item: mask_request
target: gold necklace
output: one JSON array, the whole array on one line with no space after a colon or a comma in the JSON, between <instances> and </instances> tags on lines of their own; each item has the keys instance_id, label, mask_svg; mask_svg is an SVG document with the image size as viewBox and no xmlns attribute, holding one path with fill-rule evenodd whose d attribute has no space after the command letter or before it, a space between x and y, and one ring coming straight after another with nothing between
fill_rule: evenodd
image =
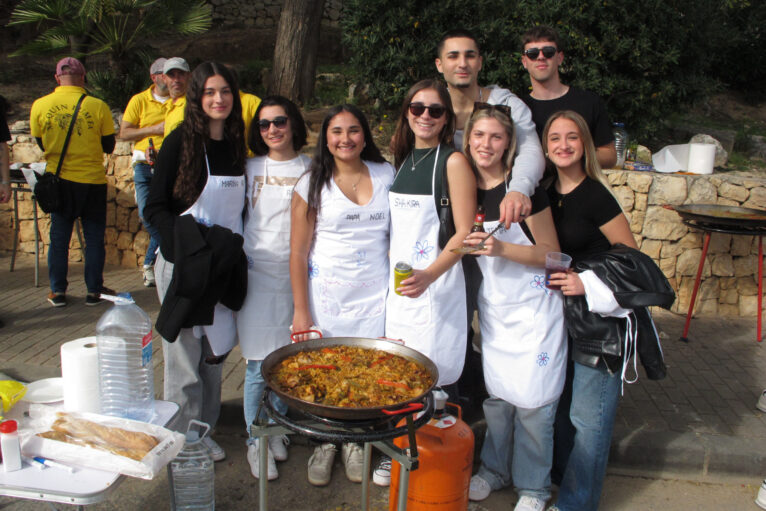
<instances>
[{"instance_id":1,"label":"gold necklace","mask_svg":"<svg viewBox=\"0 0 766 511\"><path fill-rule=\"evenodd\" d=\"M363 176L363 171L359 171L359 176L355 183L351 183L351 187L355 193L357 191L357 187L359 184ZM339 184L344 181L342 177L334 179L338 185Z\"/></svg>"},{"instance_id":2,"label":"gold necklace","mask_svg":"<svg viewBox=\"0 0 766 511\"><path fill-rule=\"evenodd\" d=\"M437 146L435 146L430 149L427 153L416 162L415 163L414 156L414 148L411 153L411 157L412 161L411 171L414 172L416 168L416 166L420 163L426 158L435 150Z\"/></svg>"}]
</instances>

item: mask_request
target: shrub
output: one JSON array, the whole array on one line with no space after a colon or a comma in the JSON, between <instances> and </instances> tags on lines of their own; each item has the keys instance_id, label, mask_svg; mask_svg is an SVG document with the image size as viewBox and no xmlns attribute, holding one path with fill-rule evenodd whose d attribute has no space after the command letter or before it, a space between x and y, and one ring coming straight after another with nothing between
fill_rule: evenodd
<instances>
[{"instance_id":1,"label":"shrub","mask_svg":"<svg viewBox=\"0 0 766 511\"><path fill-rule=\"evenodd\" d=\"M719 85L710 69L717 64L710 59L721 28L718 21L729 5L715 0L677 0L673 2L658 0L603 0L599 2L583 2L579 0L520 0L501 2L494 0L443 0L439 1L385 0L345 0L343 18L344 38L357 79L370 85L370 94L390 106L397 105L410 85L420 79L437 76L434 61L436 44L444 32L461 26L474 32L480 41L484 64L479 80L483 84L498 83L521 95L530 89L527 74L520 64L520 38L524 31L538 23L556 27L564 41L565 59L561 78L567 83L594 91L606 99L612 120L624 120L632 133L642 137L656 130L666 116L678 107L714 90Z\"/></svg>"}]
</instances>

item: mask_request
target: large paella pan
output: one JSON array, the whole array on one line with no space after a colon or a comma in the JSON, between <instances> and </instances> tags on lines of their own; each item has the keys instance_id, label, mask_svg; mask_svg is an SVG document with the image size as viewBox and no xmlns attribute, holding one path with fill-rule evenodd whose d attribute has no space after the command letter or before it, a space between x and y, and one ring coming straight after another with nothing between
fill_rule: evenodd
<instances>
[{"instance_id":1,"label":"large paella pan","mask_svg":"<svg viewBox=\"0 0 766 511\"><path fill-rule=\"evenodd\" d=\"M323 417L348 420L362 420L400 413L410 412L420 408L420 404L438 380L438 370L431 360L416 350L390 340L353 337L331 337L294 343L278 349L267 356L261 367L263 377L269 387L284 401L292 407ZM344 347L361 348L365 351L376 350L386 355L395 355L414 363L425 372L429 383L418 389L417 395L408 396L400 401L382 406L338 406L315 402L312 398L302 399L289 392L282 377L277 377L276 371L283 370L289 358L304 353L306 360L311 358L307 355L332 352ZM331 366L307 364L293 369L297 371L307 369L322 373L321 367L329 371L338 368L342 361ZM391 385L396 383L384 379L386 385ZM377 360L387 358L378 356Z\"/></svg>"}]
</instances>

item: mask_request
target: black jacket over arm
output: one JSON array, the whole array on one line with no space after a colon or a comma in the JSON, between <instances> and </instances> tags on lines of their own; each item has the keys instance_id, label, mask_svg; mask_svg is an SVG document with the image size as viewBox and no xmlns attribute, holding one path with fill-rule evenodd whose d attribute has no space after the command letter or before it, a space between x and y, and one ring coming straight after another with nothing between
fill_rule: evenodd
<instances>
[{"instance_id":1,"label":"black jacket over arm","mask_svg":"<svg viewBox=\"0 0 766 511\"><path fill-rule=\"evenodd\" d=\"M241 310L247 291L247 260L243 248L243 237L224 227L216 225L209 227L197 223L191 215L182 215L176 219L174 229L175 260L172 279L163 300L156 324L157 331L169 342L174 342L181 329L199 325L209 325L213 323L215 305L219 302L233 310Z\"/></svg>"},{"instance_id":2,"label":"black jacket over arm","mask_svg":"<svg viewBox=\"0 0 766 511\"><path fill-rule=\"evenodd\" d=\"M574 267L579 272L590 270L612 291L619 305L625 309L632 309L632 321L636 326L637 331L636 350L650 379L663 379L667 373L658 336L647 306L658 306L668 309L675 300L675 293L662 272L650 257L637 250L618 244L607 251L580 261ZM582 360L597 355L602 356L608 368L613 372L618 369L626 355L623 348L627 327L627 318L606 317L590 312L584 296L566 296L565 301L568 332L573 341L573 358L578 362L578 355L583 355Z\"/></svg>"}]
</instances>

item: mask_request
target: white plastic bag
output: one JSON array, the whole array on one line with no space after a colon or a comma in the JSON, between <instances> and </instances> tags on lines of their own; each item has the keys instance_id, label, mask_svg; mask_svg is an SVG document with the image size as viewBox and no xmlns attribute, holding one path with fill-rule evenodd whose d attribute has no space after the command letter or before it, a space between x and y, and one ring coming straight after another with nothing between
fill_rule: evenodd
<instances>
[{"instance_id":1,"label":"white plastic bag","mask_svg":"<svg viewBox=\"0 0 766 511\"><path fill-rule=\"evenodd\" d=\"M184 435L154 424L98 414L77 412L58 412L70 418L87 420L102 426L147 434L156 438L159 442L139 461L99 449L40 437L36 434L50 431L53 424L58 418L57 413L50 411L25 423L20 432L22 439L22 453L28 457L39 456L74 466L108 471L145 479L153 479L180 451L185 443Z\"/></svg>"}]
</instances>

